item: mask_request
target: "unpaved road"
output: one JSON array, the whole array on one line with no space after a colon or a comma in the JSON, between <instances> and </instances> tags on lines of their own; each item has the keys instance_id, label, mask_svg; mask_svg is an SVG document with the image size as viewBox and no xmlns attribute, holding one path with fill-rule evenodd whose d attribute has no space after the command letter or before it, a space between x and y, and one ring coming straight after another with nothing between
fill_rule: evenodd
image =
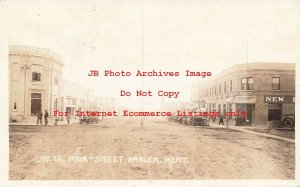
<instances>
[{"instance_id":1,"label":"unpaved road","mask_svg":"<svg viewBox=\"0 0 300 187\"><path fill-rule=\"evenodd\" d=\"M143 127L140 126L140 120L136 118L116 118L114 119L106 119L97 124L90 125L50 126L10 126L9 147L10 170L9 174L10 180L31 179L294 179L295 159L295 144L228 129L205 127L194 127L150 119L145 119Z\"/></svg>"}]
</instances>

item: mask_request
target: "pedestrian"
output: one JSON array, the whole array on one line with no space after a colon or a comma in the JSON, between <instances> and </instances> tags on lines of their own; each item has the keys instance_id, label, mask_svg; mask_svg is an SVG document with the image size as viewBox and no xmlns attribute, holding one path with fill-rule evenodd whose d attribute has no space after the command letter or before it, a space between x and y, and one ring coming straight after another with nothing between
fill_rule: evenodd
<instances>
[{"instance_id":1,"label":"pedestrian","mask_svg":"<svg viewBox=\"0 0 300 187\"><path fill-rule=\"evenodd\" d=\"M45 112L44 116L45 124L46 126L48 123L48 117L49 115L46 109Z\"/></svg>"},{"instance_id":2,"label":"pedestrian","mask_svg":"<svg viewBox=\"0 0 300 187\"><path fill-rule=\"evenodd\" d=\"M220 116L219 119L220 117L219 122L219 126L220 124L224 125L223 117L224 119L222 112Z\"/></svg>"},{"instance_id":3,"label":"pedestrian","mask_svg":"<svg viewBox=\"0 0 300 187\"><path fill-rule=\"evenodd\" d=\"M42 126L42 117L43 115L41 111L40 110L37 114L37 126L39 122L39 120Z\"/></svg>"},{"instance_id":4,"label":"pedestrian","mask_svg":"<svg viewBox=\"0 0 300 187\"><path fill-rule=\"evenodd\" d=\"M67 123L69 126L70 119L70 115L68 115L67 118Z\"/></svg>"}]
</instances>

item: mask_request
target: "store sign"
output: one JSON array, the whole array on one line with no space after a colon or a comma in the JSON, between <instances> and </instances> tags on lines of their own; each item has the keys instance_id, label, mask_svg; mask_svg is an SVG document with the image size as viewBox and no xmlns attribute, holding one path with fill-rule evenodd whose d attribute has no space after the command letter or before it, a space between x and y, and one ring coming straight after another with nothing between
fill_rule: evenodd
<instances>
[{"instance_id":1,"label":"store sign","mask_svg":"<svg viewBox=\"0 0 300 187\"><path fill-rule=\"evenodd\" d=\"M282 96L278 95L280 96L264 96L264 102L267 103L295 103L295 97L293 96Z\"/></svg>"}]
</instances>

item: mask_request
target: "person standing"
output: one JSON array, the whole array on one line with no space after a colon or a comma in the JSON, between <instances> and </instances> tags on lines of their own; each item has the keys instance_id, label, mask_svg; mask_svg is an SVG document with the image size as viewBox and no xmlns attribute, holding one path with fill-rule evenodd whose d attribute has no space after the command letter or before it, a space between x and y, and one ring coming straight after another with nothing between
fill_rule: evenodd
<instances>
[{"instance_id":1,"label":"person standing","mask_svg":"<svg viewBox=\"0 0 300 187\"><path fill-rule=\"evenodd\" d=\"M43 115L41 111L40 110L37 114L37 126L39 122L39 120L42 126L42 117Z\"/></svg>"},{"instance_id":2,"label":"person standing","mask_svg":"<svg viewBox=\"0 0 300 187\"><path fill-rule=\"evenodd\" d=\"M219 126L220 124L224 125L223 117L224 119L223 114L221 114L220 117L219 122Z\"/></svg>"},{"instance_id":3,"label":"person standing","mask_svg":"<svg viewBox=\"0 0 300 187\"><path fill-rule=\"evenodd\" d=\"M46 126L48 123L48 117L49 115L46 109L45 112L44 116L45 124Z\"/></svg>"},{"instance_id":4,"label":"person standing","mask_svg":"<svg viewBox=\"0 0 300 187\"><path fill-rule=\"evenodd\" d=\"M67 118L67 123L69 126L70 120L70 115L68 115Z\"/></svg>"}]
</instances>

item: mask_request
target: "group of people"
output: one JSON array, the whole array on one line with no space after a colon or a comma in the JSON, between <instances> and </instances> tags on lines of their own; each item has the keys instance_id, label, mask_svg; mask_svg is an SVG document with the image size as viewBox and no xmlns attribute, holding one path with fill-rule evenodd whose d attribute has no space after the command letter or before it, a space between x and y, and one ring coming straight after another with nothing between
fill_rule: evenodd
<instances>
[{"instance_id":1,"label":"group of people","mask_svg":"<svg viewBox=\"0 0 300 187\"><path fill-rule=\"evenodd\" d=\"M39 121L42 126L42 119L43 115L42 111L39 111L37 114L37 125L38 125ZM47 110L45 110L44 118L45 124L46 126L48 123L48 118L49 114Z\"/></svg>"},{"instance_id":2,"label":"group of people","mask_svg":"<svg viewBox=\"0 0 300 187\"><path fill-rule=\"evenodd\" d=\"M40 111L39 111L36 116L37 116L37 125L38 125L40 121L41 126L42 124L43 113ZM44 118L45 124L46 126L48 124L48 120L49 114L47 110L45 110ZM70 121L70 116L68 116L67 118L67 122L69 125Z\"/></svg>"}]
</instances>

